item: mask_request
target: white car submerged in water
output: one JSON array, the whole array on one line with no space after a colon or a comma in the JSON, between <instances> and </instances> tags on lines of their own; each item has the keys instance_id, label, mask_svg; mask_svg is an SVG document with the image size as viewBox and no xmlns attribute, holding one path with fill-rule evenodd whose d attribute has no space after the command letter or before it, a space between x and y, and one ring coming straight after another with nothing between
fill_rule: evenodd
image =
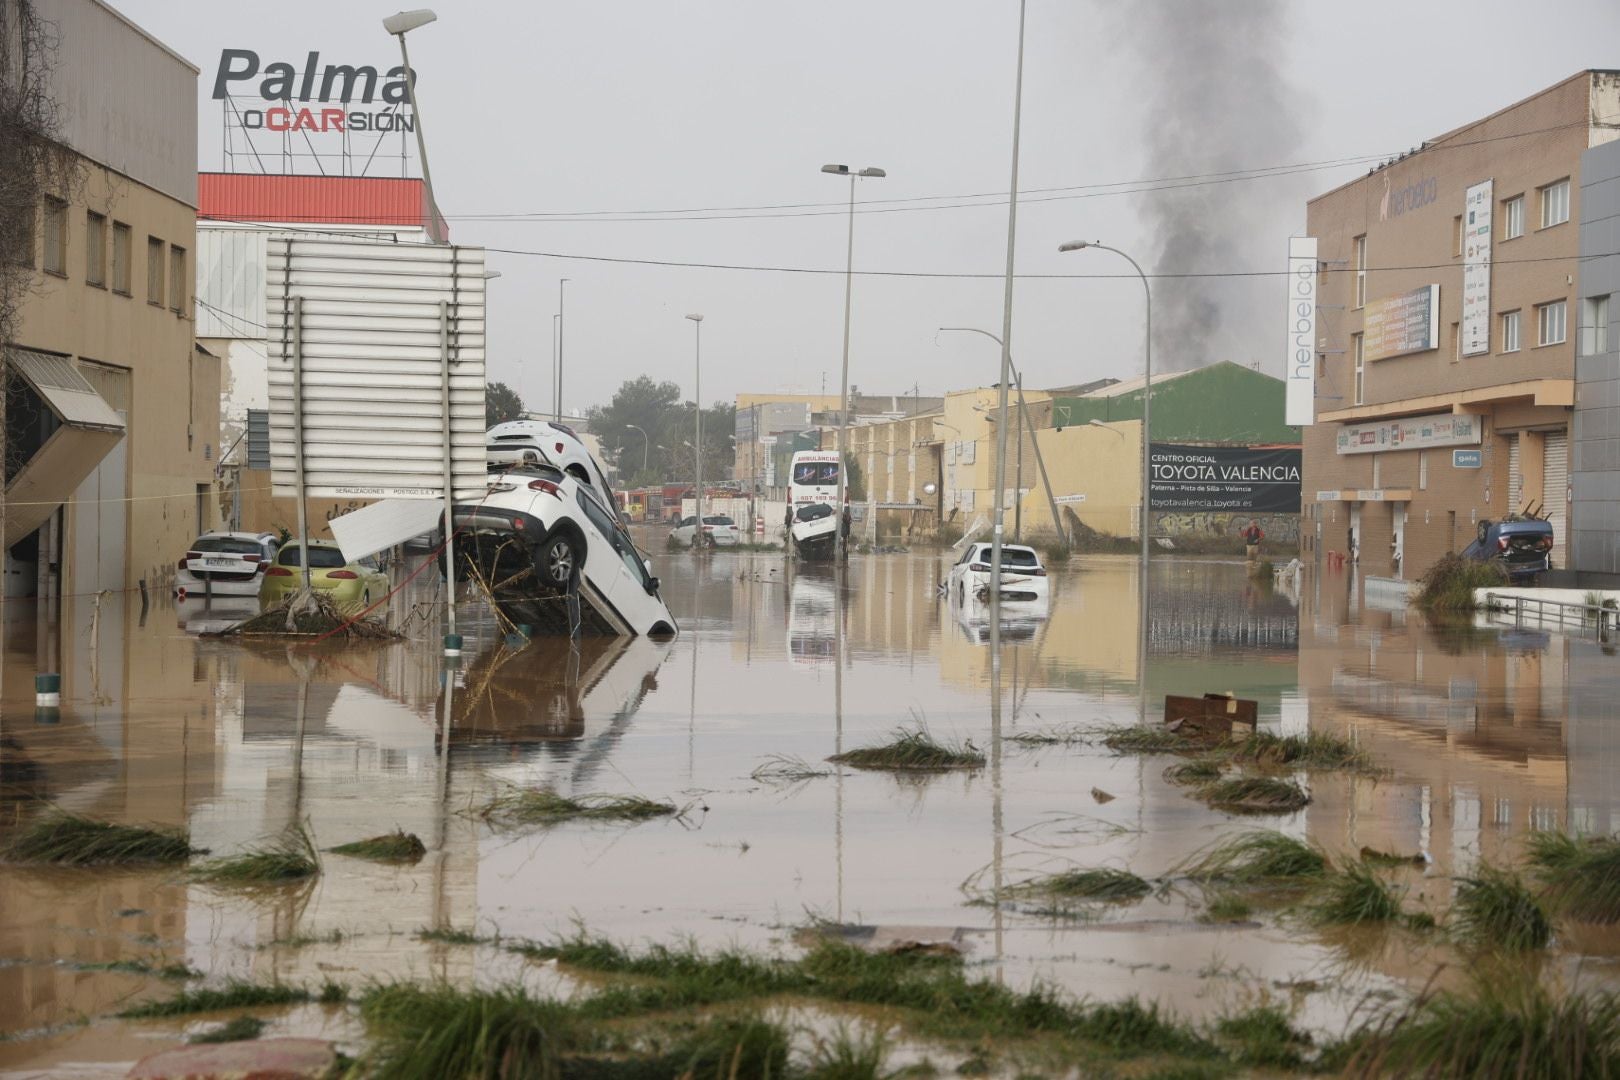
<instances>
[{"instance_id":1,"label":"white car submerged in water","mask_svg":"<svg viewBox=\"0 0 1620 1080\"><path fill-rule=\"evenodd\" d=\"M1035 549L1021 545L1003 544L1001 551L1000 600L1003 605L1014 604L1044 607L1048 600L1048 582L1046 572ZM959 605L965 605L972 601L989 602L991 582L992 543L974 543L969 545L950 570L946 583L948 596Z\"/></svg>"}]
</instances>

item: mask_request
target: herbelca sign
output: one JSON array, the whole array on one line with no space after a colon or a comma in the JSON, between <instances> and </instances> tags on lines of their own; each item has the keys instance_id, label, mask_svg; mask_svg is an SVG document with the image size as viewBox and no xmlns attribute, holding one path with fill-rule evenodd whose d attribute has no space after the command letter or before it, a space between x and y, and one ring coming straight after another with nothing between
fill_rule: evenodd
<instances>
[{"instance_id":1,"label":"herbelca sign","mask_svg":"<svg viewBox=\"0 0 1620 1080\"><path fill-rule=\"evenodd\" d=\"M267 256L267 317L272 483L276 495L376 499L427 499L443 497L447 455L455 495L477 497L485 492L485 259L481 248L290 236L270 239Z\"/></svg>"}]
</instances>

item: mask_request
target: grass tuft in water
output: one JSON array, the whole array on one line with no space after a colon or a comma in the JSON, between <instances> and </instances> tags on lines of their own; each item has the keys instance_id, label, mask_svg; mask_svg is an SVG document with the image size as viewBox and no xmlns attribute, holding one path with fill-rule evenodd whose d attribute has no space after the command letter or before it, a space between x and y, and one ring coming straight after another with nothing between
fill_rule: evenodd
<instances>
[{"instance_id":1,"label":"grass tuft in water","mask_svg":"<svg viewBox=\"0 0 1620 1080\"><path fill-rule=\"evenodd\" d=\"M1118 754L1154 754L1184 752L1206 748L1207 744L1160 725L1144 725L1123 728L1111 731L1103 737L1101 744Z\"/></svg>"},{"instance_id":2,"label":"grass tuft in water","mask_svg":"<svg viewBox=\"0 0 1620 1080\"><path fill-rule=\"evenodd\" d=\"M970 741L955 743L942 743L935 740L926 727L920 725L914 729L895 729L890 743L853 749L826 759L831 762L861 769L909 771L939 771L982 768L986 762L985 755Z\"/></svg>"},{"instance_id":3,"label":"grass tuft in water","mask_svg":"<svg viewBox=\"0 0 1620 1080\"><path fill-rule=\"evenodd\" d=\"M1238 835L1217 845L1189 869L1195 880L1222 882L1239 886L1292 884L1312 884L1322 879L1329 871L1328 861L1322 851L1309 843L1278 832L1255 830Z\"/></svg>"},{"instance_id":4,"label":"grass tuft in water","mask_svg":"<svg viewBox=\"0 0 1620 1080\"><path fill-rule=\"evenodd\" d=\"M1027 747L1073 745L1083 743L1089 739L1086 730L1072 726L1058 726L1018 732L1005 737L1004 742Z\"/></svg>"},{"instance_id":5,"label":"grass tuft in water","mask_svg":"<svg viewBox=\"0 0 1620 1080\"><path fill-rule=\"evenodd\" d=\"M52 809L0 846L0 861L71 866L151 864L169 864L182 862L199 851L190 846L188 834L180 830L114 824Z\"/></svg>"},{"instance_id":6,"label":"grass tuft in water","mask_svg":"<svg viewBox=\"0 0 1620 1080\"><path fill-rule=\"evenodd\" d=\"M1362 862L1370 866L1389 868L1412 867L1424 867L1428 861L1422 854L1406 855L1385 852L1365 846L1359 850L1359 857Z\"/></svg>"},{"instance_id":7,"label":"grass tuft in water","mask_svg":"<svg viewBox=\"0 0 1620 1080\"><path fill-rule=\"evenodd\" d=\"M1414 600L1415 605L1427 611L1469 612L1475 610L1474 590L1509 585L1508 574L1493 561L1477 561L1453 552L1443 556L1419 578L1419 590Z\"/></svg>"},{"instance_id":8,"label":"grass tuft in water","mask_svg":"<svg viewBox=\"0 0 1620 1080\"><path fill-rule=\"evenodd\" d=\"M1276 1006L1262 1006L1216 1020L1213 1033L1215 1040L1228 1049L1235 1063L1252 1067L1287 1070L1300 1068L1312 1045L1310 1036L1294 1028L1288 1015Z\"/></svg>"},{"instance_id":9,"label":"grass tuft in water","mask_svg":"<svg viewBox=\"0 0 1620 1080\"><path fill-rule=\"evenodd\" d=\"M320 872L319 856L309 832L301 823L287 829L276 842L235 855L211 860L192 872L197 880L219 885L234 886L252 886L275 885L300 881L314 876Z\"/></svg>"},{"instance_id":10,"label":"grass tuft in water","mask_svg":"<svg viewBox=\"0 0 1620 1080\"><path fill-rule=\"evenodd\" d=\"M168 999L138 1004L117 1014L120 1018L136 1019L161 1018L245 1008L307 1003L313 999L310 991L302 987L275 983L263 984L232 980L222 986L189 988Z\"/></svg>"},{"instance_id":11,"label":"grass tuft in water","mask_svg":"<svg viewBox=\"0 0 1620 1080\"><path fill-rule=\"evenodd\" d=\"M1283 736L1267 732L1258 732L1243 741L1232 744L1228 752L1233 760L1273 766L1297 766L1322 770L1349 770L1361 772L1375 772L1376 768L1370 755L1350 740L1322 732Z\"/></svg>"},{"instance_id":12,"label":"grass tuft in water","mask_svg":"<svg viewBox=\"0 0 1620 1080\"><path fill-rule=\"evenodd\" d=\"M576 1023L567 1005L531 998L519 987L464 991L441 985L424 987L394 984L377 986L361 997L360 1011L373 1039L365 1061L365 1075L382 1080L447 1077L558 1077L559 1051Z\"/></svg>"},{"instance_id":13,"label":"grass tuft in water","mask_svg":"<svg viewBox=\"0 0 1620 1080\"><path fill-rule=\"evenodd\" d=\"M1165 769L1163 775L1167 781L1175 784L1200 786L1220 780L1223 774L1221 763L1213 758L1201 758L1170 766Z\"/></svg>"},{"instance_id":14,"label":"grass tuft in water","mask_svg":"<svg viewBox=\"0 0 1620 1080\"><path fill-rule=\"evenodd\" d=\"M1210 901L1200 916L1200 920L1207 923L1226 922L1235 922L1247 920L1253 914L1253 907L1247 898L1235 893L1219 893Z\"/></svg>"},{"instance_id":15,"label":"grass tuft in water","mask_svg":"<svg viewBox=\"0 0 1620 1080\"><path fill-rule=\"evenodd\" d=\"M760 782L786 784L833 775L834 770L810 763L796 756L774 754L765 758L762 762L751 774L751 778Z\"/></svg>"},{"instance_id":16,"label":"grass tuft in water","mask_svg":"<svg viewBox=\"0 0 1620 1080\"><path fill-rule=\"evenodd\" d=\"M1348 1041L1345 1074L1350 1076L1513 1077L1517 1080L1552 1080L1563 1077L1620 1075L1620 999L1603 992L1561 996L1529 978L1479 980L1470 993L1441 992L1421 999Z\"/></svg>"},{"instance_id":17,"label":"grass tuft in water","mask_svg":"<svg viewBox=\"0 0 1620 1080\"><path fill-rule=\"evenodd\" d=\"M1553 907L1578 920L1597 923L1620 922L1620 843L1609 837L1583 837L1555 831L1534 832L1529 839L1529 859L1535 876L1545 888L1547 897Z\"/></svg>"},{"instance_id":18,"label":"grass tuft in water","mask_svg":"<svg viewBox=\"0 0 1620 1080\"><path fill-rule=\"evenodd\" d=\"M854 1034L848 1025L839 1024L829 1037L816 1035L800 1075L805 1080L887 1080L898 1075L888 1070L886 1064L889 1052L887 1036L883 1031L870 1029L861 1034Z\"/></svg>"},{"instance_id":19,"label":"grass tuft in water","mask_svg":"<svg viewBox=\"0 0 1620 1080\"><path fill-rule=\"evenodd\" d=\"M1058 898L1129 902L1150 894L1153 888L1151 883L1130 871L1112 868L1070 870L1018 884L1005 891L1008 896L1037 895Z\"/></svg>"},{"instance_id":20,"label":"grass tuft in water","mask_svg":"<svg viewBox=\"0 0 1620 1080\"><path fill-rule=\"evenodd\" d=\"M1293 812L1311 803L1310 797L1297 783L1272 777L1252 776L1217 781L1200 788L1196 794L1213 808L1235 813L1260 814Z\"/></svg>"},{"instance_id":21,"label":"grass tuft in water","mask_svg":"<svg viewBox=\"0 0 1620 1080\"><path fill-rule=\"evenodd\" d=\"M545 788L516 788L491 800L482 810L482 817L522 824L555 824L574 820L639 822L659 817L678 816L681 810L672 803L654 801L638 796L595 794L567 797Z\"/></svg>"},{"instance_id":22,"label":"grass tuft in water","mask_svg":"<svg viewBox=\"0 0 1620 1080\"><path fill-rule=\"evenodd\" d=\"M242 1015L215 1027L191 1036L187 1041L191 1044L209 1044L253 1040L258 1039L267 1025L263 1019L249 1015Z\"/></svg>"},{"instance_id":23,"label":"grass tuft in water","mask_svg":"<svg viewBox=\"0 0 1620 1080\"><path fill-rule=\"evenodd\" d=\"M413 833L406 833L397 828L394 832L359 840L328 849L331 853L380 861L403 862L416 862L426 855L426 847L422 840Z\"/></svg>"},{"instance_id":24,"label":"grass tuft in water","mask_svg":"<svg viewBox=\"0 0 1620 1080\"><path fill-rule=\"evenodd\" d=\"M1459 938L1477 947L1516 951L1543 949L1552 939L1552 926L1539 901L1516 873L1481 863L1473 877L1459 878L1450 917L1451 927Z\"/></svg>"},{"instance_id":25,"label":"grass tuft in water","mask_svg":"<svg viewBox=\"0 0 1620 1080\"><path fill-rule=\"evenodd\" d=\"M1371 868L1359 862L1353 862L1343 869L1329 874L1321 883L1319 893L1308 906L1308 913L1316 922L1331 925L1359 925L1399 921L1402 914L1400 899L1389 884L1377 876Z\"/></svg>"}]
</instances>

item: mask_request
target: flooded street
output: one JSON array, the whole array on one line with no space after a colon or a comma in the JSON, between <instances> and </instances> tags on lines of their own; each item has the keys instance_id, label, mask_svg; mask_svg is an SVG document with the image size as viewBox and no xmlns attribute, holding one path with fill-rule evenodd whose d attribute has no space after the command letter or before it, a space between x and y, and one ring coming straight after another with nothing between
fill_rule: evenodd
<instances>
[{"instance_id":1,"label":"flooded street","mask_svg":"<svg viewBox=\"0 0 1620 1080\"><path fill-rule=\"evenodd\" d=\"M558 974L494 946L494 938L551 940L578 931L629 944L679 941L792 952L797 931L816 922L876 928L902 939L954 938L963 944L970 974L1025 989L1037 980L1103 1001L1138 995L1191 1019L1276 1001L1310 1031L1337 1035L1360 1006L1413 994L1458 955L1440 937L1399 930L1319 931L1287 912L1211 923L1184 867L1218 840L1250 828L1274 828L1351 858L1364 847L1431 859L1396 875L1408 910L1445 914L1453 882L1482 859L1516 864L1531 830L1612 831L1619 753L1616 656L1590 635L1428 626L1417 614L1369 602L1359 584L1329 573L1297 597L1246 578L1242 562L1162 558L1151 568L1146 718L1156 724L1165 694L1231 693L1257 701L1262 731L1349 735L1384 772L1298 772L1312 803L1295 813L1246 818L1212 810L1161 775L1174 757L1119 754L1063 734L1138 722L1137 563L1128 557L1078 558L1052 572L1050 618L1007 620L997 704L985 625L938 597L943 558L923 552L855 557L845 575L755 552L653 558L681 632L675 640L545 639L510 647L475 603L464 605L465 658L444 680L430 590L396 600L408 641L300 646L202 637L230 616L158 600L142 620L136 595L63 610L61 636L22 603L6 606L2 821L27 821L45 802L94 819L180 827L217 856L267 842L302 821L320 849L399 828L421 837L429 850L415 865L386 866L328 853L311 883L234 892L162 871L6 868L0 879L0 1068L7 1076L107 1074L197 1028L197 1021L119 1021L110 1014L176 989L155 969L180 964L205 978L357 985L400 977L555 985ZM988 757L983 769L902 777L844 768L786 783L752 775L782 757L813 763L921 723L940 741L970 741ZM681 813L647 821L513 826L485 819L481 809L515 786L671 800ZM1168 883L1143 901L1056 912L995 897L1027 878L1072 868L1115 867ZM1547 961L1584 987L1620 985L1620 941L1594 930L1557 941ZM273 1030L358 1040L356 1020L307 1004L275 1018ZM64 673L60 715L35 712L31 676L50 669ZM421 930L469 931L483 944L419 939Z\"/></svg>"}]
</instances>

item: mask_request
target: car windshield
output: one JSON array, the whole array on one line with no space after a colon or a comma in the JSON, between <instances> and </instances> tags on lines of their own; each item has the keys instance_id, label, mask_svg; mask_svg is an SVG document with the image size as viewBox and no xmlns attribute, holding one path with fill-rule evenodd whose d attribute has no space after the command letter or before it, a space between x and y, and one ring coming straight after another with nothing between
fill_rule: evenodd
<instances>
[{"instance_id":1,"label":"car windshield","mask_svg":"<svg viewBox=\"0 0 1620 1080\"><path fill-rule=\"evenodd\" d=\"M191 551L208 554L228 554L239 555L254 554L263 555L263 550L257 540L222 536L205 536L197 539L190 548Z\"/></svg>"},{"instance_id":2,"label":"car windshield","mask_svg":"<svg viewBox=\"0 0 1620 1080\"><path fill-rule=\"evenodd\" d=\"M346 562L340 550L326 547L312 547L309 564L312 569L336 569L345 566ZM289 566L302 566L300 555L302 550L301 545L294 544L282 549L277 560L280 565Z\"/></svg>"}]
</instances>

